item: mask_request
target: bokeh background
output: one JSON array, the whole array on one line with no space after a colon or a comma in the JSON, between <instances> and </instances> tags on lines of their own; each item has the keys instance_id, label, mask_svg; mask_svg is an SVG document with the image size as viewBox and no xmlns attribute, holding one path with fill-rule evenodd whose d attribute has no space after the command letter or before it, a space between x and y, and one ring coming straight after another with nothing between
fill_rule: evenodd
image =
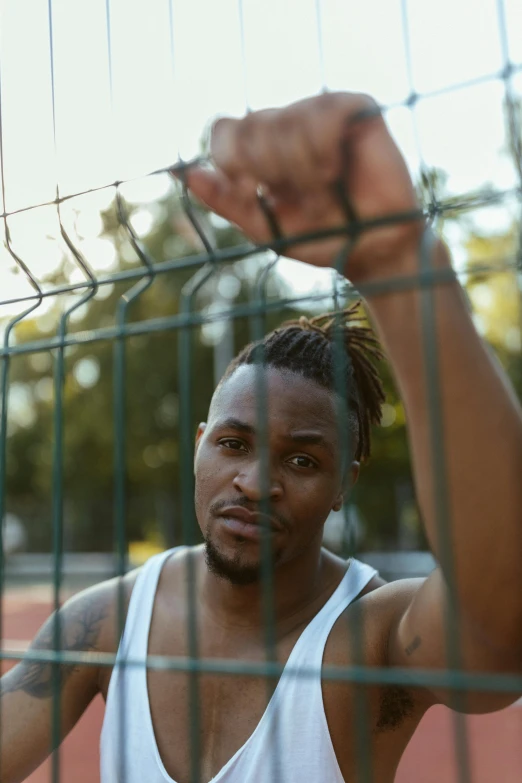
<instances>
[{"instance_id":1,"label":"bokeh background","mask_svg":"<svg viewBox=\"0 0 522 783\"><path fill-rule=\"evenodd\" d=\"M54 198L70 195L128 179L119 189L131 225L150 261L172 265L128 310L131 324L172 316L179 311L180 291L195 269L176 269L172 261L200 254L204 248L183 210L178 187L167 173L144 176L204 151L210 123L217 115L282 104L326 88L370 91L387 108L386 117L406 157L424 202L439 210L436 225L449 244L474 309L476 323L521 392L520 269L519 131L522 89L521 7L517 2L491 0L430 2L307 0L220 0L132 0L53 0L3 0L0 35L3 189L4 212L9 212L0 249L0 327L24 310L35 292L16 259L21 259L46 293L83 282L85 276L62 236ZM128 497L127 533L130 541L172 545L180 541L179 468L179 391L177 334L171 328L129 338L126 376ZM64 421L65 449L65 547L67 551L110 551L113 546L113 340L67 346ZM43 552L51 550L52 458L55 353L51 350L13 356L10 370L6 510L23 523L25 551ZM363 474L352 502L357 541L361 549L418 549L424 545L415 503L402 408L386 365L382 367L388 393L380 425L374 432L374 458ZM232 355L253 337L247 319L226 320L229 309L251 298L258 273L269 257L263 255L223 264L198 293L197 311L217 319L193 330L194 420L204 419L214 385ZM101 282L112 274L143 266L119 221L114 186L62 201L59 214L69 238ZM332 307L335 274L281 258L267 280L268 299L299 300L266 316L267 329L298 313L316 313ZM89 330L114 327L119 301L136 281L102 284L91 301L72 312L67 331L82 340ZM57 335L60 316L85 293L85 288L48 296L16 327L10 343L35 343ZM244 244L244 239L225 221L199 211L199 219L219 249Z\"/></svg>"}]
</instances>

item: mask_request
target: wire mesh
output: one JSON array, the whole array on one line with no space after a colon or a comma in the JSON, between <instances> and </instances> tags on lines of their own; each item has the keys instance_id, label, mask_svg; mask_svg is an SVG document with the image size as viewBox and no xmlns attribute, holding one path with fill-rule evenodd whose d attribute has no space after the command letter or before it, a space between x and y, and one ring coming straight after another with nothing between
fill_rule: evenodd
<instances>
[{"instance_id":1,"label":"wire mesh","mask_svg":"<svg viewBox=\"0 0 522 783\"><path fill-rule=\"evenodd\" d=\"M48 662L53 672L52 749L60 745L62 669L64 665L113 667L116 656L64 650L60 610L62 601L64 538L64 410L68 371L67 353L82 346L113 345L113 532L114 574L119 577L116 638L123 632L125 617L124 576L128 569L129 483L129 409L133 391L129 384L130 340L171 332L177 340L177 361L165 359L179 370L179 468L181 541L190 548L200 541L194 506L193 446L195 426L194 390L197 383L194 345L202 326L248 321L250 338L257 342L267 331L268 316L281 315L325 300L324 292L272 297L269 292L270 276L291 245L337 236L346 242L333 267L337 270L330 298L336 312L347 299L420 288L422 292L422 338L429 403L429 431L434 477L438 542L450 596L455 594L455 570L450 543L451 532L434 308L435 286L456 276L463 282L497 272L514 273L520 290L520 250L485 262L448 271L432 266L432 232L427 230L418 256L418 274L363 284L354 289L341 280L345 264L360 233L424 216L434 230L440 222L522 200L522 149L521 112L514 81L522 72L522 65L511 60L505 3L497 1L498 31L502 55L501 69L421 92L416 86L407 0L401 0L403 38L409 93L403 100L379 108L385 116L398 107L409 111L426 192L423 210L362 221L354 214L349 195L340 190L347 222L335 228L285 237L259 194L272 234L269 243L254 245L248 241L219 247L208 230L206 216L192 204L183 180L192 166L211 162L206 154L157 169L146 175L151 180L174 172L183 185L177 201L185 220L197 237L199 250L176 254L163 260L154 258L135 230L122 192L134 179L119 179L82 191L63 193L57 177L55 198L9 210L6 203L1 86L2 55L0 50L0 169L5 250L33 290L22 295L1 294L0 307L19 306L20 312L6 322L0 352L2 361L0 439L0 519L4 518L8 503L9 375L13 359L52 352L54 364L52 503L54 625L52 650L2 651L1 659ZM494 189L489 187L444 197L430 174L417 113L424 102L490 83L503 84L509 150L518 181L515 186ZM453 695L455 743L459 783L472 781L464 711L467 692L520 692L522 677L463 673L456 602L446 616L447 671L378 668L366 666L364 614L354 613L354 664L347 668L323 666L322 679L355 684L353 695L356 779L365 783L375 780L367 686L403 685L411 687L448 688ZM187 778L195 783L201 781L201 683L203 675L265 677L269 702L285 666L277 657L273 555L267 530L261 542L265 662L201 658L198 639L199 616L194 558L187 557L187 657L148 656L146 661L126 659L117 663L124 668L147 667L148 671L185 672L189 678L190 769ZM95 272L65 226L62 211L88 194L112 192L118 223L138 262L105 273ZM12 245L10 229L12 218L47 207L55 208L61 237L81 277L42 282ZM211 281L216 281L225 266L251 258L260 259L265 263L247 300L212 309L201 307L200 292ZM266 377L261 349L256 362L257 423L261 469L261 513L270 514L268 421ZM99 291L116 289L125 291L119 298L113 323L71 330L70 321L74 313L94 301ZM185 273L176 311L165 314L131 317L142 301L174 273ZM347 392L342 373L343 347L340 334L335 339L339 430L347 433L342 443L342 461L348 464L352 453ZM55 334L26 338L18 328L36 316L43 302L64 301ZM328 88L322 1L315 1L321 89ZM245 111L251 109L243 2L238 3ZM284 741L274 721L269 779L279 782ZM57 146L54 83L53 2L48 0L54 142ZM111 39L111 1L105 0L111 103L113 90ZM125 688L120 693L119 744L125 749ZM173 2L168 2L171 58L175 70ZM3 605L5 589L5 556L0 535L0 590ZM58 752L53 753L52 782L59 783L61 772ZM124 749L120 754L119 780L125 781L129 773ZM349 527L349 504L344 505L345 527ZM299 677L314 677L314 671L299 671ZM119 139L113 133L115 155ZM355 546L344 554L356 555Z\"/></svg>"}]
</instances>

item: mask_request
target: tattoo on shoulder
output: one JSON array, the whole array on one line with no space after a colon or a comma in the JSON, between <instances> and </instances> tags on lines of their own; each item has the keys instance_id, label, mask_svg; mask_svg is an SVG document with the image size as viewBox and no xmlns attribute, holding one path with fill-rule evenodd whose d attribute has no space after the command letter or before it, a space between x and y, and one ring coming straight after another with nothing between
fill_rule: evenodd
<instances>
[{"instance_id":1,"label":"tattoo on shoulder","mask_svg":"<svg viewBox=\"0 0 522 783\"><path fill-rule=\"evenodd\" d=\"M22 691L37 699L50 698L57 680L61 687L79 667L74 664L63 663L58 666L59 678L56 677L56 665L45 661L23 660L4 676L0 683L0 696L17 691ZM66 617L61 616L61 643L60 650L71 652L96 651L102 623L107 615L107 609L99 605L85 605ZM47 621L30 646L30 650L54 650L54 614Z\"/></svg>"},{"instance_id":2,"label":"tattoo on shoulder","mask_svg":"<svg viewBox=\"0 0 522 783\"><path fill-rule=\"evenodd\" d=\"M417 635L412 641L405 649L406 654L409 656L416 650L421 646L422 642L421 637Z\"/></svg>"}]
</instances>

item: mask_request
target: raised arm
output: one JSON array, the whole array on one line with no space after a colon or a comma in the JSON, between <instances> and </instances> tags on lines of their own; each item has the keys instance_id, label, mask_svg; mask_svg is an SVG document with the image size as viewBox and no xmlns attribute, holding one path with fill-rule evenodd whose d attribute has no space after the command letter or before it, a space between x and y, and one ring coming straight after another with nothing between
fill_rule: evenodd
<instances>
[{"instance_id":1,"label":"raised arm","mask_svg":"<svg viewBox=\"0 0 522 783\"><path fill-rule=\"evenodd\" d=\"M2 677L0 683L0 783L15 783L23 780L51 753L53 714L53 666L49 663L24 659ZM61 627L61 649L71 653L88 652L113 652L116 648L116 617L117 583L111 580L84 591L66 602L59 612ZM100 668L94 665L61 664L60 669L60 740L68 734L99 690ZM42 626L29 648L29 652L54 650L54 614Z\"/></svg>"},{"instance_id":2,"label":"raised arm","mask_svg":"<svg viewBox=\"0 0 522 783\"><path fill-rule=\"evenodd\" d=\"M460 286L455 282L437 286L434 292L436 349L438 356L438 393L440 401L442 430L434 434L443 441L448 518L437 519L437 498L443 487L437 486L429 406L430 400L421 325L422 294L416 291L375 298L370 303L372 316L393 365L406 410L418 497L425 527L433 551L444 565L438 522L449 526L451 554L453 560L463 666L469 669L521 671L522 667L522 574L519 561L522 548L522 421L521 408L505 375L475 330ZM440 667L446 665L444 625L448 582L439 568L422 584L392 632L390 650L391 664ZM435 243L432 254L439 269L449 267L448 251L439 241ZM418 259L406 256L403 261L404 273L413 272ZM476 708L490 704L489 697L472 697Z\"/></svg>"},{"instance_id":3,"label":"raised arm","mask_svg":"<svg viewBox=\"0 0 522 783\"><path fill-rule=\"evenodd\" d=\"M195 169L188 177L188 184L198 197L258 242L270 242L275 224L282 235L289 236L342 226L351 215L377 226L359 235L348 258L345 274L356 285L418 274L421 241L426 231L406 166L374 102L366 96L345 93L319 96L282 109L252 113L242 120L220 119L214 128L211 150L216 170ZM449 254L441 242L434 240L430 252L432 262L446 279L434 286L435 324L442 431L436 434L443 438L452 554L456 569L456 591L466 668L519 670L522 665L522 439L522 412L506 377L494 361L473 326L462 291L452 275ZM424 523L434 553L444 562L438 533L437 504L439 488L434 483L433 443L429 414L430 408L422 330L422 288L366 296L370 314L390 359L406 408L417 490ZM439 568L423 583L414 583L396 600L397 614L390 630L389 664L445 667L444 624L448 582ZM329 266L347 241L338 237L291 246L285 253L310 264ZM378 222L392 213L406 218L398 223Z\"/></svg>"}]
</instances>

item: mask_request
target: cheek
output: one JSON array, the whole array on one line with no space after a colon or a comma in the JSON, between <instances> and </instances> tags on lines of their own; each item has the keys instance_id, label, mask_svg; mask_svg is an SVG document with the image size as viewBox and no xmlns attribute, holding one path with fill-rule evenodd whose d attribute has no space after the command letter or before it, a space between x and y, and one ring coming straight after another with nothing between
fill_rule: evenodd
<instances>
[{"instance_id":1,"label":"cheek","mask_svg":"<svg viewBox=\"0 0 522 783\"><path fill-rule=\"evenodd\" d=\"M219 494L224 482L227 482L230 477L230 471L225 471L223 465L212 455L207 447L200 447L195 460L195 499L196 507L209 503Z\"/></svg>"},{"instance_id":2,"label":"cheek","mask_svg":"<svg viewBox=\"0 0 522 783\"><path fill-rule=\"evenodd\" d=\"M201 505L208 493L208 487L211 476L211 472L209 470L208 460L206 460L202 447L200 447L196 456L194 468L195 486L195 499L196 507Z\"/></svg>"},{"instance_id":3,"label":"cheek","mask_svg":"<svg viewBox=\"0 0 522 783\"><path fill-rule=\"evenodd\" d=\"M318 527L323 524L330 512L339 492L339 484L332 479L324 477L320 480L300 481L298 485L292 487L291 493L287 493L292 510L292 516L297 519L303 520L302 525L308 529Z\"/></svg>"},{"instance_id":4,"label":"cheek","mask_svg":"<svg viewBox=\"0 0 522 783\"><path fill-rule=\"evenodd\" d=\"M207 463L201 459L197 461L195 473L195 497L196 503L201 502L211 491L213 475Z\"/></svg>"}]
</instances>

